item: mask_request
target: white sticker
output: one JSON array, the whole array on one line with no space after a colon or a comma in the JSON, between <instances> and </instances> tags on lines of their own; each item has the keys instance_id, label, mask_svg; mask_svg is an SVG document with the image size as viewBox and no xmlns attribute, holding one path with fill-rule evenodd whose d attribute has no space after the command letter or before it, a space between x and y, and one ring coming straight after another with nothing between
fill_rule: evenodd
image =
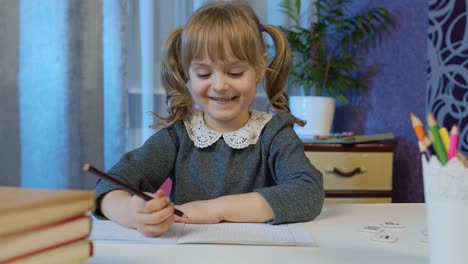
<instances>
[{"instance_id":1,"label":"white sticker","mask_svg":"<svg viewBox=\"0 0 468 264\"><path fill-rule=\"evenodd\" d=\"M425 229L421 230L421 233L425 236L429 235L428 234L426 227Z\"/></svg>"},{"instance_id":2,"label":"white sticker","mask_svg":"<svg viewBox=\"0 0 468 264\"><path fill-rule=\"evenodd\" d=\"M388 222L386 222L383 224L382 225L383 227L388 228L404 228L404 225L403 225L398 222L386 221Z\"/></svg>"},{"instance_id":3,"label":"white sticker","mask_svg":"<svg viewBox=\"0 0 468 264\"><path fill-rule=\"evenodd\" d=\"M428 243L428 238L429 237L425 236L421 238L420 241L420 242L424 243Z\"/></svg>"},{"instance_id":4,"label":"white sticker","mask_svg":"<svg viewBox=\"0 0 468 264\"><path fill-rule=\"evenodd\" d=\"M398 238L396 236L385 234L379 234L370 238L375 241L382 242L392 243L396 242Z\"/></svg>"},{"instance_id":5,"label":"white sticker","mask_svg":"<svg viewBox=\"0 0 468 264\"><path fill-rule=\"evenodd\" d=\"M360 228L361 233L362 232L376 233L380 233L385 229L380 226L371 225L367 225Z\"/></svg>"}]
</instances>

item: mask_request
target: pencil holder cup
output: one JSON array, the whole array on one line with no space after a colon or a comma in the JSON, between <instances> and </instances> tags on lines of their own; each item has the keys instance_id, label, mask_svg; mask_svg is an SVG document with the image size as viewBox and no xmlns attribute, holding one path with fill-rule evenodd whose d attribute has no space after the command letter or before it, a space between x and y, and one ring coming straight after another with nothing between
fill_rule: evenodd
<instances>
[{"instance_id":1,"label":"pencil holder cup","mask_svg":"<svg viewBox=\"0 0 468 264\"><path fill-rule=\"evenodd\" d=\"M426 203L427 228L429 247L429 256L431 264L464 264L468 263L468 228L466 227L468 224L468 169L459 158L452 158L444 167L434 155L429 161L423 158L422 163L424 186L424 190Z\"/></svg>"}]
</instances>

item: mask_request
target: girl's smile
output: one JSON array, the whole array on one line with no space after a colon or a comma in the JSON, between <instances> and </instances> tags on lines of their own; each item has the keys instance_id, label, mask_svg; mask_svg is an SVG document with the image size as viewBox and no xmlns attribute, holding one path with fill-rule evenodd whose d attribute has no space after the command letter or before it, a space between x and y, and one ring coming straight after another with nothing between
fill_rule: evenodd
<instances>
[{"instance_id":1,"label":"girl's smile","mask_svg":"<svg viewBox=\"0 0 468 264\"><path fill-rule=\"evenodd\" d=\"M224 98L211 97L209 98L221 104L229 103L229 102L234 100L238 97L236 96L232 97Z\"/></svg>"}]
</instances>

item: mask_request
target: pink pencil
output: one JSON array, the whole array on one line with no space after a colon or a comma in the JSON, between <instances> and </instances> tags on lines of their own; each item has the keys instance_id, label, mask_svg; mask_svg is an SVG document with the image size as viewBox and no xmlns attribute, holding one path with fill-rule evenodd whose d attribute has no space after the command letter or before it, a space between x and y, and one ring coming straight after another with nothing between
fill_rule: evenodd
<instances>
[{"instance_id":1,"label":"pink pencil","mask_svg":"<svg viewBox=\"0 0 468 264\"><path fill-rule=\"evenodd\" d=\"M448 158L449 160L457 156L457 151L459 136L458 132L458 128L456 124L454 124L451 129L450 134L449 149L448 154Z\"/></svg>"}]
</instances>

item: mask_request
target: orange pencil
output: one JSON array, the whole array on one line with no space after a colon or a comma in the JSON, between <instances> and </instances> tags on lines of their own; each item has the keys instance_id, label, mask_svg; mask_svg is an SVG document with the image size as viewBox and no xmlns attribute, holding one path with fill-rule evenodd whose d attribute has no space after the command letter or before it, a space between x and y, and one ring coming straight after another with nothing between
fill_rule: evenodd
<instances>
[{"instance_id":1,"label":"orange pencil","mask_svg":"<svg viewBox=\"0 0 468 264\"><path fill-rule=\"evenodd\" d=\"M449 160L457 156L457 150L459 138L458 129L457 125L454 124L451 129L450 134L449 149L448 154L448 158Z\"/></svg>"},{"instance_id":2,"label":"orange pencil","mask_svg":"<svg viewBox=\"0 0 468 264\"><path fill-rule=\"evenodd\" d=\"M425 136L425 133L423 125L420 119L412 112L411 111L410 116L413 128L414 131L419 141L423 141Z\"/></svg>"}]
</instances>

